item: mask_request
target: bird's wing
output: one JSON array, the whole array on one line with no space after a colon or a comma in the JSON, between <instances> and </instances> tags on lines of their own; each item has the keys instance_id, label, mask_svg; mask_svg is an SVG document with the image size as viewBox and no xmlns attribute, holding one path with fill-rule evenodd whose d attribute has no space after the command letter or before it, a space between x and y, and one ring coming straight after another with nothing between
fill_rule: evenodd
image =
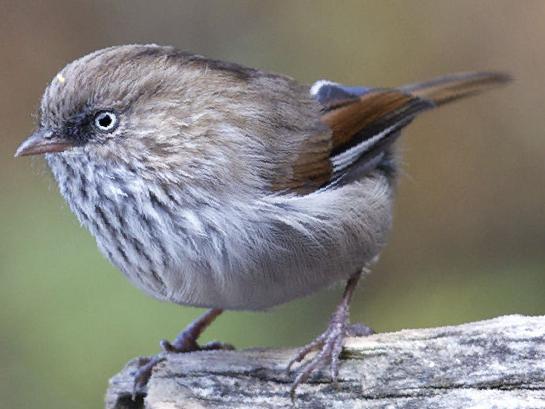
<instances>
[{"instance_id":1,"label":"bird's wing","mask_svg":"<svg viewBox=\"0 0 545 409\"><path fill-rule=\"evenodd\" d=\"M292 177L274 185L275 190L286 190L304 194L319 189L344 178L353 180L355 173L360 177L378 165L386 149L397 137L401 129L407 125L421 112L461 98L475 94L508 81L509 77L504 74L483 72L472 72L451 75L395 89L385 89L358 87L349 87L327 81L319 81L310 88L311 95L322 105L321 122L330 129L331 133L317 135L307 139L293 166Z\"/></svg>"}]
</instances>

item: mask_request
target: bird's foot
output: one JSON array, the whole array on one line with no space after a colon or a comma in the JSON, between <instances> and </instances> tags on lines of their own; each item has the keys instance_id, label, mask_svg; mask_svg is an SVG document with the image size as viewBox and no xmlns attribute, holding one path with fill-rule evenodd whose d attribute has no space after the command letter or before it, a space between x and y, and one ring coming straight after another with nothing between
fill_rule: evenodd
<instances>
[{"instance_id":1,"label":"bird's foot","mask_svg":"<svg viewBox=\"0 0 545 409\"><path fill-rule=\"evenodd\" d=\"M160 346L162 350L159 354L149 357L144 357L140 358L137 369L134 375L133 394L133 400L139 390L140 392L147 384L151 376L155 366L166 359L168 354L210 350L231 350L235 349L232 345L216 341L209 342L203 345L198 344L197 339L203 331L223 310L217 309L211 309L191 323L190 325L177 336L173 342L165 340L160 340Z\"/></svg>"},{"instance_id":2,"label":"bird's foot","mask_svg":"<svg viewBox=\"0 0 545 409\"><path fill-rule=\"evenodd\" d=\"M287 368L288 374L294 364L302 361L312 351L317 350L316 355L303 364L297 369L298 373L290 389L290 395L292 400L294 400L297 387L308 379L314 370L318 370L324 366L329 365L330 374L332 382L337 385L340 356L346 336L365 336L372 335L374 332L371 328L363 324L359 324L349 325L348 309L341 304L333 315L327 329L313 341L302 348L299 352L288 364Z\"/></svg>"},{"instance_id":3,"label":"bird's foot","mask_svg":"<svg viewBox=\"0 0 545 409\"><path fill-rule=\"evenodd\" d=\"M148 357L141 357L138 363L139 367L134 375L133 396L135 396L137 392L142 390L147 384L152 374L154 367L159 363L165 360L169 354L176 353L183 353L199 351L216 350L235 350L234 346L230 344L217 341L212 341L200 346L195 339L188 337L178 336L175 341L181 341L172 343L166 340L161 340L160 344L162 351L156 355Z\"/></svg>"}]
</instances>

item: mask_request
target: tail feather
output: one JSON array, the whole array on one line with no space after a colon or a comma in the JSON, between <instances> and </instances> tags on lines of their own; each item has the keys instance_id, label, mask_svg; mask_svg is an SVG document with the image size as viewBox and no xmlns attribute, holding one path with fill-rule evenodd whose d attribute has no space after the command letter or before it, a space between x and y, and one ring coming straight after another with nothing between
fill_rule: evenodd
<instances>
[{"instance_id":1,"label":"tail feather","mask_svg":"<svg viewBox=\"0 0 545 409\"><path fill-rule=\"evenodd\" d=\"M436 78L425 82L407 85L399 88L403 91L418 97L433 101L438 106L469 96L477 94L487 90L507 83L512 80L511 76L505 73L497 72L462 72Z\"/></svg>"},{"instance_id":2,"label":"tail feather","mask_svg":"<svg viewBox=\"0 0 545 409\"><path fill-rule=\"evenodd\" d=\"M382 88L350 87L323 80L316 83L310 89L311 95L321 104L322 110L321 122L329 128L330 133L320 133L306 140L296 161L293 166L291 180L273 184L275 190L285 189L302 193L307 193L331 184L348 183L361 177L376 167L393 168L388 150L400 135L400 130L406 126L420 113L459 99L476 94L509 82L511 79L509 75L497 72L465 72L439 77L429 81L408 85L394 89Z\"/></svg>"}]
</instances>

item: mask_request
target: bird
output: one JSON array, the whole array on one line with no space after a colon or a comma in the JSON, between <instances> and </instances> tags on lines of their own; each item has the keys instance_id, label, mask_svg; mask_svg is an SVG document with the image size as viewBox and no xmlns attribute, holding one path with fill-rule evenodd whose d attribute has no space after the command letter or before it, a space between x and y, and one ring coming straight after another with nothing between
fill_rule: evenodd
<instances>
[{"instance_id":1,"label":"bird","mask_svg":"<svg viewBox=\"0 0 545 409\"><path fill-rule=\"evenodd\" d=\"M337 380L343 343L348 335L367 335L373 331L362 324L350 325L349 304L361 276L367 274L386 244L392 221L392 209L400 158L394 146L404 128L422 113L510 81L509 75L499 72L462 72L396 88L348 86L324 79L305 86L290 77L181 51L170 46L132 44L101 49L73 61L56 74L42 94L36 131L18 147L15 156L44 154L60 192L79 221L94 237L100 251L137 287L158 300L209 309L171 341L161 340L162 353L144 359L135 375L135 389L145 387L154 366L169 354L233 347L219 342L200 345L197 338L225 310L265 310L341 282L346 287L325 331L301 350L288 365L288 371L299 365L289 392L293 399L298 386L318 370L327 366L333 383Z\"/></svg>"}]
</instances>

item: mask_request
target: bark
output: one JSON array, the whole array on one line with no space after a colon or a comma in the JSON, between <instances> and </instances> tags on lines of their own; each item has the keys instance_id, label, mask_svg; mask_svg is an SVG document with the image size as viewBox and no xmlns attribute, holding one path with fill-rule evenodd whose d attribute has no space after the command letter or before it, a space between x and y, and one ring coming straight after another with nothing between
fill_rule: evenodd
<instances>
[{"instance_id":1,"label":"bark","mask_svg":"<svg viewBox=\"0 0 545 409\"><path fill-rule=\"evenodd\" d=\"M350 338L346 340L340 372L338 389L330 383L327 370L318 373L298 389L296 408L541 408L545 408L545 317L506 316L490 320L449 327L407 330L391 333L384 333L362 338ZM172 355L156 367L148 385L147 393L138 393L134 402L131 398L133 380L131 374L136 366L136 360L129 362L125 368L111 379L106 398L106 409L145 408L149 409L246 408L293 408L288 391L294 376L285 374L285 368L296 349L254 349L238 351L214 351Z\"/></svg>"}]
</instances>

